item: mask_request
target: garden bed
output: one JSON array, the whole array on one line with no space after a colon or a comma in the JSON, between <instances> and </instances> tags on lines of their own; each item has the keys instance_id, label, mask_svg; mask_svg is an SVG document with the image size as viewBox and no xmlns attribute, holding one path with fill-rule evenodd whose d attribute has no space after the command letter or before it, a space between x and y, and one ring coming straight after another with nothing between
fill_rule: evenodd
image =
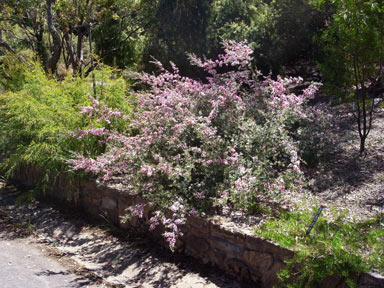
<instances>
[{"instance_id":1,"label":"garden bed","mask_svg":"<svg viewBox=\"0 0 384 288\"><path fill-rule=\"evenodd\" d=\"M284 261L292 257L294 252L269 241L256 236L250 228L245 230L236 224L217 216L212 218L189 217L183 227L184 235L177 243L177 249L198 259L203 263L210 263L230 274L242 279L250 280L262 287L272 287L278 283L277 272L285 266ZM127 215L126 209L131 207L138 203L142 203L142 199L136 195L131 195L125 191L99 184L95 181L79 181L67 186L65 174L62 174L45 196L81 208L94 217L105 217L113 223L123 229L132 228L142 231L148 229L149 211L145 211L143 219L132 218L128 223L124 223L120 217ZM359 287L383 287L384 280L382 276L369 273L362 273L355 279ZM38 178L38 170L31 168L22 168L15 175L15 180L26 186L33 186ZM341 277L334 275L324 280L328 287L342 287L345 283ZM167 244L161 236L161 226L148 235L157 239L166 246Z\"/></svg>"},{"instance_id":2,"label":"garden bed","mask_svg":"<svg viewBox=\"0 0 384 288\"><path fill-rule=\"evenodd\" d=\"M289 279L306 263L316 263L316 258L326 254L332 269L325 265L320 268L317 282L341 274L339 283L350 280L360 283L359 274L384 265L381 246L384 240L381 218L368 223L359 239L370 240L364 252L353 239L351 219L366 220L379 215L383 212L381 201L382 173L382 145L373 154L369 147L380 145L382 139L377 126L364 157L359 157L355 146L356 138L348 109L336 108L341 117L341 129L337 132L338 125L331 106L309 104L316 96L317 84L304 85L301 78L265 77L263 82L252 67L252 48L245 42L224 41L224 53L215 60L199 59L191 54L190 61L210 75L203 82L181 76L177 67L167 70L158 61L159 74L141 73L135 80L143 86L129 102L123 93L122 78L112 86L119 89L103 90L88 99L87 89L79 91L81 102L76 101L78 95L62 96L69 104L63 108L55 94L44 95L42 87L55 86L58 92L72 90L73 82L36 81L33 73L27 73L29 86L38 87L30 96L39 112L44 108L50 116L49 123L33 115L23 118L19 117L26 108L15 97L24 98L27 89L5 94L2 101L4 134L0 142L5 156L3 168L9 177L15 173L15 178L27 186L35 186L47 196L79 207L92 215L104 218L122 228L133 226L136 230L151 230L150 235L171 249L184 251L206 263L211 263L240 278L248 279L267 287L277 283L277 272L285 266L284 262L306 250L317 252L303 255L289 273L283 269L279 275ZM344 249L341 240L332 244L330 248L305 236L305 230L311 221L311 211L321 205L327 206L312 235L325 240L349 238L348 248ZM58 103L58 109L65 115L76 115L75 120L59 128L58 124L62 122L51 110L51 97ZM74 174L98 177L98 181L79 180ZM364 262L371 249L377 261ZM350 209L344 218L339 217L342 208ZM377 232L377 239L371 239L367 231ZM289 250L261 238L272 239ZM305 282L313 277L304 273ZM117 105L116 97L126 105ZM365 213L369 206L377 209ZM131 217L126 224L122 218ZM340 228L344 234L338 232L334 227ZM366 184L373 184L363 191ZM375 125L383 123L379 118ZM119 112L120 106L127 108Z\"/></svg>"}]
</instances>

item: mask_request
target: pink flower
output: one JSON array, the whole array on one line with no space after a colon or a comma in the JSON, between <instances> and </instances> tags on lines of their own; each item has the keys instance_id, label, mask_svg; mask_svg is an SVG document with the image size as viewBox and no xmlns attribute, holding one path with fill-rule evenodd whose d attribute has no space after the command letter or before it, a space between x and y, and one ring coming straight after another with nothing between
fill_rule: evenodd
<instances>
[{"instance_id":1,"label":"pink flower","mask_svg":"<svg viewBox=\"0 0 384 288\"><path fill-rule=\"evenodd\" d=\"M194 195L197 199L201 199L200 200L205 198L205 195L204 194L206 193L202 192L197 192L199 193L195 193Z\"/></svg>"},{"instance_id":2,"label":"pink flower","mask_svg":"<svg viewBox=\"0 0 384 288\"><path fill-rule=\"evenodd\" d=\"M160 224L159 221L158 216L154 216L150 218L150 229L151 231L155 229L156 229L156 227Z\"/></svg>"},{"instance_id":3,"label":"pink flower","mask_svg":"<svg viewBox=\"0 0 384 288\"><path fill-rule=\"evenodd\" d=\"M143 218L144 209L144 205L142 204L136 204L131 210L132 215L135 216L139 218Z\"/></svg>"}]
</instances>

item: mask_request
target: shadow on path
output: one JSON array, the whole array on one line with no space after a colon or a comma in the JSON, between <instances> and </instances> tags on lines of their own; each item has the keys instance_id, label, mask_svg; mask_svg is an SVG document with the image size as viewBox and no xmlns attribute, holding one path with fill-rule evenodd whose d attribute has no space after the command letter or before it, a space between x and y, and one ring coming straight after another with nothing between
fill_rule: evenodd
<instances>
[{"instance_id":1,"label":"shadow on path","mask_svg":"<svg viewBox=\"0 0 384 288\"><path fill-rule=\"evenodd\" d=\"M245 283L239 283L211 266L201 264L191 257L176 253L172 253L147 239L139 237L131 232L119 231L118 237L111 234L107 226L102 226L78 212L49 204L37 202L17 206L15 199L21 193L13 187L3 187L0 191L0 225L7 226L7 233L0 233L0 238L10 239L35 235L36 241L54 247L56 252L51 255L57 258L69 258L73 259L84 268L83 274L89 271L89 277L95 274L97 279L90 279L98 281L102 278L112 284L124 287L220 287L224 288L249 287L256 287ZM48 270L43 272L48 276L54 274Z\"/></svg>"}]
</instances>

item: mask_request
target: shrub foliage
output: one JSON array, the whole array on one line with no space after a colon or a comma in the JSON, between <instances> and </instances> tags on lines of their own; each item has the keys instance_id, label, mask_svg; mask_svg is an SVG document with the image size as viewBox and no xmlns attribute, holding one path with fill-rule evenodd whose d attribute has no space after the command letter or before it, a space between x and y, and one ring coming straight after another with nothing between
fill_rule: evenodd
<instances>
[{"instance_id":1,"label":"shrub foliage","mask_svg":"<svg viewBox=\"0 0 384 288\"><path fill-rule=\"evenodd\" d=\"M313 97L317 89L315 85L311 85L298 94L290 93L290 87L303 81L295 78L259 81L251 68L252 52L247 43L224 42L225 53L218 56L218 60L202 60L192 55L190 61L210 75L202 83L180 75L176 66L169 72L160 63L155 61L159 69L159 75L139 74L140 81L148 87L136 95L137 111L127 133L115 130L112 124L104 128L79 131L78 136L89 135L102 135L108 144L105 153L97 157L79 155L69 162L76 168L102 175L106 182L117 178L131 192L140 194L159 210L151 221L153 226L162 221L167 229L166 236L172 249L179 234L178 225L182 223L187 213L212 212L216 209L233 208L251 213L257 210L258 202L268 199L280 199L302 189L301 153L298 135L321 122L322 110L307 106L307 100ZM101 105L96 99L92 105L83 108L83 114L98 115L105 121L112 123L124 114ZM137 216L142 215L143 205L138 205L132 213ZM174 213L165 217L164 208L170 208ZM316 146L307 143L304 148Z\"/></svg>"},{"instance_id":2,"label":"shrub foliage","mask_svg":"<svg viewBox=\"0 0 384 288\"><path fill-rule=\"evenodd\" d=\"M324 278L336 275L344 279L348 287L356 287L355 281L360 272L368 272L378 268L382 272L384 268L384 244L383 215L379 215L375 218L362 222L348 220L345 214L334 213L333 221L320 217L309 237L306 232L316 210L312 211L307 211L300 209L294 212L284 213L277 219L270 219L255 229L255 233L296 251L294 258L286 260L287 266L279 272L280 285L277 287L322 287Z\"/></svg>"},{"instance_id":3,"label":"shrub foliage","mask_svg":"<svg viewBox=\"0 0 384 288\"><path fill-rule=\"evenodd\" d=\"M40 184L47 184L48 180L67 168L65 159L71 156L71 151L81 151L87 155L94 156L104 151L103 145L98 145L100 139L87 137L80 141L74 140L73 137L69 137L69 133L79 127L94 129L103 125L95 120L84 116L79 113L81 108L91 102L90 96L93 91L91 82L85 79L69 77L61 82L48 78L40 65L33 63L24 66L14 67L21 64L14 61L6 61L11 64L3 67L3 72L13 78L8 83L14 83L5 90L0 96L0 128L2 132L0 138L0 154L3 159L1 163L1 170L7 176L11 176L17 168L25 165L38 167L42 174L42 180ZM97 96L110 105L119 105L128 115L130 110L124 97L126 93L126 84L122 78L110 79L112 75L112 70L105 68L94 73L97 84Z\"/></svg>"}]
</instances>

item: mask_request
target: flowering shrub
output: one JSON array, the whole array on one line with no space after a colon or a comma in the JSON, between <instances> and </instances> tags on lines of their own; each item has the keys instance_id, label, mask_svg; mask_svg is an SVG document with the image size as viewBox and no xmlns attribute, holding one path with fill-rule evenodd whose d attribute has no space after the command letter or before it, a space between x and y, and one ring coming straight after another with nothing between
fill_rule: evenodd
<instances>
[{"instance_id":1,"label":"flowering shrub","mask_svg":"<svg viewBox=\"0 0 384 288\"><path fill-rule=\"evenodd\" d=\"M298 95L289 92L289 86L302 81L297 78L258 81L251 72L250 65L252 51L247 44L229 41L224 43L225 53L216 60L202 60L190 55L190 61L210 74L204 83L181 76L174 64L172 71L166 71L160 63L156 62L160 72L157 76L144 73L139 75L141 82L147 85L148 89L137 94L137 113L131 122L129 133L117 132L113 127L114 118L122 116L120 112L110 109L94 99L93 105L83 109L82 113L101 116L99 120L110 127L77 132L80 138L86 135L102 135L108 145L105 153L94 159L79 155L69 162L76 168L101 175L105 181L117 179L131 191L150 201L156 211L150 221L150 228L154 229L159 223L163 223L166 230L164 235L172 249L181 233L179 227L185 220L186 215L201 212L209 213L218 209L233 208L252 213L261 199L278 199L302 188L301 158L291 123L303 120L314 122L316 118L312 109L306 107L306 101L313 96L317 89L313 84ZM138 217L143 216L143 205L137 205L131 212Z\"/></svg>"},{"instance_id":2,"label":"flowering shrub","mask_svg":"<svg viewBox=\"0 0 384 288\"><path fill-rule=\"evenodd\" d=\"M269 78L262 84L268 87L269 96L267 100L269 109L266 117L273 117L271 118L281 117L282 124L289 133L290 138L295 141L302 162L311 165L317 164L317 162L329 154L331 148L337 145L335 135L331 135L332 130L338 129L335 119L329 107L324 104L318 104L314 106L306 104L309 99L313 98L318 89L319 84L311 84L298 95L289 92L291 87L302 85L303 78L279 78L275 81Z\"/></svg>"}]
</instances>

